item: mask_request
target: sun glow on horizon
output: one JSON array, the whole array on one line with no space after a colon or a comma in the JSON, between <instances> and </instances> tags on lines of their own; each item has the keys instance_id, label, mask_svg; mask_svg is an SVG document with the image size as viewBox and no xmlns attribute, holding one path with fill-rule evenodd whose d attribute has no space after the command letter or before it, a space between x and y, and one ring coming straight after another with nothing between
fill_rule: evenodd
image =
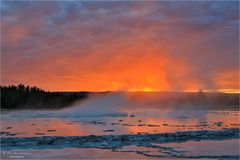
<instances>
[{"instance_id":1,"label":"sun glow on horizon","mask_svg":"<svg viewBox=\"0 0 240 160\"><path fill-rule=\"evenodd\" d=\"M153 92L154 90L150 88L144 88L143 91L146 92Z\"/></svg>"},{"instance_id":2,"label":"sun glow on horizon","mask_svg":"<svg viewBox=\"0 0 240 160\"><path fill-rule=\"evenodd\" d=\"M161 90L157 90L152 88L146 87L145 88L139 89L133 89L125 90L125 92L161 92Z\"/></svg>"}]
</instances>

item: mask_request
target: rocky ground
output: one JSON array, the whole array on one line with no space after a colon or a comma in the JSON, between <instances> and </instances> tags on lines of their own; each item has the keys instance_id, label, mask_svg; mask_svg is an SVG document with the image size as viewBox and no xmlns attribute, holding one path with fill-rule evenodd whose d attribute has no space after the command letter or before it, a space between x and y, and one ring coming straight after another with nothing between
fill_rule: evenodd
<instances>
[{"instance_id":1,"label":"rocky ground","mask_svg":"<svg viewBox=\"0 0 240 160\"><path fill-rule=\"evenodd\" d=\"M200 131L188 131L172 133L148 134L140 134L112 135L96 136L92 135L88 136L71 136L63 137L53 136L31 137L5 137L1 138L1 149L4 150L30 149L51 149L74 148L93 148L108 149L114 152L132 152L148 157L153 157L157 158L166 157L187 158L191 158L226 159L239 159L240 157L239 155L224 155L218 156L214 155L196 156L191 155L186 156L183 152L175 150L174 148L161 146L161 144L186 142L191 140L195 141L206 140L219 140L234 139L238 139L240 134L239 128L233 128L229 129L226 129L215 131L204 130ZM162 154L150 154L149 151L127 150L122 149L127 146L132 146L158 149Z\"/></svg>"}]
</instances>

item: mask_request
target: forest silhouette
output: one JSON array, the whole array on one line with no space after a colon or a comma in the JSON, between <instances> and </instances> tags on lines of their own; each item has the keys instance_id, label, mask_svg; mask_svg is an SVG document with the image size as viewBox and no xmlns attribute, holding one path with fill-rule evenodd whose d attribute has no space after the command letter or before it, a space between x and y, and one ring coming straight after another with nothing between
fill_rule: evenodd
<instances>
[{"instance_id":1,"label":"forest silhouette","mask_svg":"<svg viewBox=\"0 0 240 160\"><path fill-rule=\"evenodd\" d=\"M88 94L87 92L81 92L69 94L65 94L60 92L53 92L45 91L35 86L25 86L24 84L20 84L16 86L12 85L6 86L1 86L1 109L15 109L30 108L34 109L51 108L59 108L64 107L71 104L72 103L77 100L86 98Z\"/></svg>"}]
</instances>

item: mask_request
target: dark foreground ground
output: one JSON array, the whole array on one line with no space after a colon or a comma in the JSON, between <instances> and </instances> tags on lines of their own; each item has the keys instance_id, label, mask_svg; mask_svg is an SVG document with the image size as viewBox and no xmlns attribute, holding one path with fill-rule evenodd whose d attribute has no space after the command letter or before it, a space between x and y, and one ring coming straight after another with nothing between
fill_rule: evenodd
<instances>
[{"instance_id":1,"label":"dark foreground ground","mask_svg":"<svg viewBox=\"0 0 240 160\"><path fill-rule=\"evenodd\" d=\"M167 147L161 146L161 144L174 143L179 143L189 141L216 140L218 141L232 139L238 139L240 134L239 129L237 128L230 129L225 129L217 131L210 131L206 130L200 131L189 131L172 133L152 134L123 135L114 135L96 136L92 135L88 136L79 136L63 137L51 136L35 137L31 137L23 138L25 137L11 138L1 138L1 146L3 150L9 150L7 151L22 149L52 149L75 148L91 148L108 149L114 152L133 152L139 155L142 155L146 157L161 158L187 158L185 159L194 158L199 159L203 158L212 159L239 159L240 155L205 155L201 156L187 155L184 154L184 151L178 151L171 147ZM121 150L124 147L133 145L139 147L152 148L157 149L163 153L167 153L167 155L155 154L156 155L151 154L147 151Z\"/></svg>"}]
</instances>

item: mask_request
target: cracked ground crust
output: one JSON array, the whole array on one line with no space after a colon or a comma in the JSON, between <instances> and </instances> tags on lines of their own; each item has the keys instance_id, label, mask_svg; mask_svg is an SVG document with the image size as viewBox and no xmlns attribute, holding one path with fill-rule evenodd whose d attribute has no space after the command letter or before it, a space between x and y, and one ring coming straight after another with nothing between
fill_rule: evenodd
<instances>
[{"instance_id":1,"label":"cracked ground crust","mask_svg":"<svg viewBox=\"0 0 240 160\"><path fill-rule=\"evenodd\" d=\"M181 152L174 150L174 148L155 145L153 144L176 143L185 142L191 140L195 141L206 140L220 140L235 139L239 139L240 132L239 128L233 128L229 129L226 129L215 131L204 130L200 131L189 131L170 133L148 134L136 134L132 135L128 134L124 135L111 135L97 136L93 135L87 136L70 136L64 137L52 136L30 137L5 137L1 138L1 150L27 149L51 149L74 148L92 148L109 149L114 152L133 152L140 155L147 157L160 158L165 157L186 158L192 158L199 159L203 158L214 159L239 159L240 155L226 155L214 156L208 155L192 156L188 156ZM134 146L150 148L158 149L160 154L152 154L146 151L136 151L132 150L126 151L121 150L122 148L127 146Z\"/></svg>"}]
</instances>

